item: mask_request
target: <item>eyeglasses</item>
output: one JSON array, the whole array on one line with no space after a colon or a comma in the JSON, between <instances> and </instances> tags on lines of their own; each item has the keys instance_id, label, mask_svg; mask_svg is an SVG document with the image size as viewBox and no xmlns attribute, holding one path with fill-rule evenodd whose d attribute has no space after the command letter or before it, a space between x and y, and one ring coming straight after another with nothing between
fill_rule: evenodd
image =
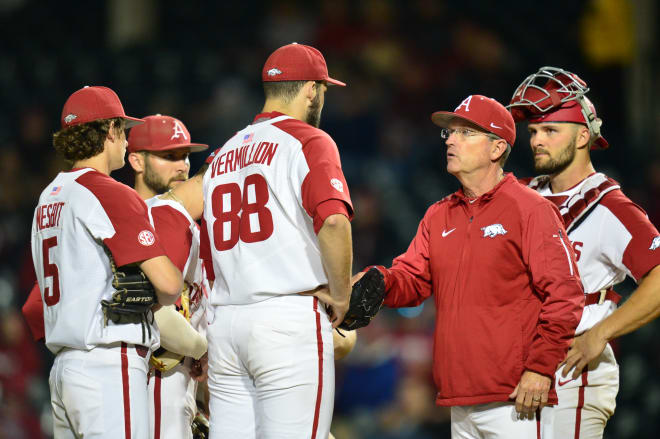
<instances>
[{"instance_id":1,"label":"eyeglasses","mask_svg":"<svg viewBox=\"0 0 660 439\"><path fill-rule=\"evenodd\" d=\"M494 140L500 139L499 137L493 134L478 131L468 128L456 128L458 129L443 128L440 133L442 138L446 140L453 134L455 134L461 138L465 138L470 137L477 135L484 135Z\"/></svg>"}]
</instances>

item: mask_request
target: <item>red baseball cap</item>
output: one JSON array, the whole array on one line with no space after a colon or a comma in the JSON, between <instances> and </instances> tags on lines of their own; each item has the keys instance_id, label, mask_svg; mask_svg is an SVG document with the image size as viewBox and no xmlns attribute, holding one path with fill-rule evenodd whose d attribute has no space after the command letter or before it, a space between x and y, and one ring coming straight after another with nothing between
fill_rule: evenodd
<instances>
[{"instance_id":1,"label":"red baseball cap","mask_svg":"<svg viewBox=\"0 0 660 439\"><path fill-rule=\"evenodd\" d=\"M280 47L274 51L267 59L262 71L262 82L268 82L291 81L324 81L330 84L345 86L347 85L343 82L333 79L329 77L326 62L320 51L310 46L295 43Z\"/></svg>"},{"instance_id":2,"label":"red baseball cap","mask_svg":"<svg viewBox=\"0 0 660 439\"><path fill-rule=\"evenodd\" d=\"M484 130L506 140L509 145L513 146L515 141L516 135L515 124L513 118L509 112L502 104L491 98L480 95L470 95L462 101L456 109L452 112L441 111L433 113L431 117L433 123L446 129L452 121L456 119L461 119L472 123L478 126Z\"/></svg>"},{"instance_id":3,"label":"red baseball cap","mask_svg":"<svg viewBox=\"0 0 660 439\"><path fill-rule=\"evenodd\" d=\"M127 116L117 94L109 88L100 86L86 86L72 94L67 100L64 105L61 116L61 125L63 129L69 127L86 123L98 120L114 118L123 118L126 122L126 127L129 128L145 121L141 119Z\"/></svg>"},{"instance_id":4,"label":"red baseball cap","mask_svg":"<svg viewBox=\"0 0 660 439\"><path fill-rule=\"evenodd\" d=\"M190 148L190 152L197 152L207 149L209 145L190 142L191 138L189 132L183 123L178 119L168 116L158 114L143 118L145 123L132 128L129 133L127 150L130 152L145 151L163 151L181 148Z\"/></svg>"},{"instance_id":5,"label":"red baseball cap","mask_svg":"<svg viewBox=\"0 0 660 439\"><path fill-rule=\"evenodd\" d=\"M555 110L545 113L541 113L528 116L528 123L559 122L568 122L586 125L588 125L581 105L576 99L565 103ZM600 135L594 142L592 149L607 149L609 145L605 138ZM589 109L593 114L594 118L597 118L595 107L591 101L585 96L581 97L584 99Z\"/></svg>"}]
</instances>

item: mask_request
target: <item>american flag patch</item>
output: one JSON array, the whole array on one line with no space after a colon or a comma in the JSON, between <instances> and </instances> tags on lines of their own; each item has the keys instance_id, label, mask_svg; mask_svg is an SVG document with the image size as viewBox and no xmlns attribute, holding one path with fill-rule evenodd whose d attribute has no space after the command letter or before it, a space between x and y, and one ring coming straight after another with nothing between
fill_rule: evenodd
<instances>
[{"instance_id":1,"label":"american flag patch","mask_svg":"<svg viewBox=\"0 0 660 439\"><path fill-rule=\"evenodd\" d=\"M52 197L52 195L56 195L61 191L62 187L63 186L54 186L50 194Z\"/></svg>"},{"instance_id":2,"label":"american flag patch","mask_svg":"<svg viewBox=\"0 0 660 439\"><path fill-rule=\"evenodd\" d=\"M243 144L251 142L253 138L253 133L249 133L251 134L246 134L243 138L242 144L243 142Z\"/></svg>"}]
</instances>

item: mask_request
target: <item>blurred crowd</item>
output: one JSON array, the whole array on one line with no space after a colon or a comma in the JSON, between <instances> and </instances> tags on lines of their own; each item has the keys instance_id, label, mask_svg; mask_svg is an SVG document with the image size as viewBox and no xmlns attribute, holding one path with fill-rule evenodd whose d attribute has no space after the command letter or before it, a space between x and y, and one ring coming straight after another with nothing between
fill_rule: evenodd
<instances>
[{"instance_id":1,"label":"blurred crowd","mask_svg":"<svg viewBox=\"0 0 660 439\"><path fill-rule=\"evenodd\" d=\"M29 245L33 209L42 189L64 165L54 153L50 136L59 128L60 108L68 95L85 85L108 85L118 92L128 113L138 116L160 113L176 116L187 124L194 141L209 143L215 149L259 112L262 99L260 72L267 55L277 47L295 41L316 46L325 54L331 76L347 82L348 88L328 90L321 125L338 143L356 212L353 224L355 272L370 264L388 264L407 247L427 206L457 189L457 181L445 172L444 145L429 116L435 110L451 110L468 94L485 94L506 104L519 82L545 64L576 71L592 88L590 96L604 122L603 133L612 147L593 156L596 167L621 182L625 192L645 209L657 227L660 220L660 88L647 90L655 99L641 132L634 136L627 87L635 61L635 14L627 0L555 1L541 8L533 1L494 2L470 0L365 0L198 2L159 0L56 3L27 0L0 1L0 26L3 44L0 53L0 412L0 438L49 438L51 420L47 378L53 356L40 344L34 343L19 312L35 279ZM436 407L431 372L433 306L410 309L384 310L368 327L359 331L357 348L337 368L336 401L333 431L337 439L449 438L449 410ZM618 341L616 349L622 376L617 410L606 430L606 438L651 438L660 430L660 325L655 323ZM532 175L528 137L522 129L506 168L518 177ZM593 36L611 13L625 23L610 31L618 43L609 45ZM132 185L130 172L125 168L112 176ZM193 156L192 173L205 158ZM630 281L621 293L629 293L634 286Z\"/></svg>"}]
</instances>

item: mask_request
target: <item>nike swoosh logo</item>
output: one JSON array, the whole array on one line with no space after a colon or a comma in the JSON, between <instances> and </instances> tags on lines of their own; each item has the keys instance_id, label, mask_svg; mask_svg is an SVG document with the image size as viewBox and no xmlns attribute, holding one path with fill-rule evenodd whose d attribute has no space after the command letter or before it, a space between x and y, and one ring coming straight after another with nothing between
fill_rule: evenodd
<instances>
[{"instance_id":1,"label":"nike swoosh logo","mask_svg":"<svg viewBox=\"0 0 660 439\"><path fill-rule=\"evenodd\" d=\"M562 386L572 381L573 381L573 379L569 379L565 381L561 381L561 379L559 379L558 382L558 386Z\"/></svg>"},{"instance_id":2,"label":"nike swoosh logo","mask_svg":"<svg viewBox=\"0 0 660 439\"><path fill-rule=\"evenodd\" d=\"M491 121L490 126L491 128L500 129L503 127L497 126L493 123Z\"/></svg>"},{"instance_id":3,"label":"nike swoosh logo","mask_svg":"<svg viewBox=\"0 0 660 439\"><path fill-rule=\"evenodd\" d=\"M455 229L455 228L452 229L448 231L444 230L443 229L442 236L443 238L447 236L452 233Z\"/></svg>"}]
</instances>

